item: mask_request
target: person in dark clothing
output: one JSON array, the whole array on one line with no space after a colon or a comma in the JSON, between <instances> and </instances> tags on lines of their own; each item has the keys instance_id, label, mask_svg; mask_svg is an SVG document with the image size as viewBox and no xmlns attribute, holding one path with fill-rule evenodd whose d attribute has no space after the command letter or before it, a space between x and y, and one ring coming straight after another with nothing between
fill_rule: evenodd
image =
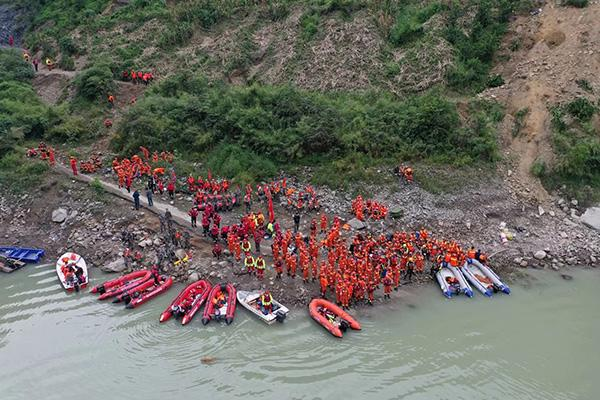
<instances>
[{"instance_id":1,"label":"person in dark clothing","mask_svg":"<svg viewBox=\"0 0 600 400\"><path fill-rule=\"evenodd\" d=\"M136 189L133 194L134 205L134 209L137 210L139 210L140 206L140 194L138 190Z\"/></svg>"},{"instance_id":2,"label":"person in dark clothing","mask_svg":"<svg viewBox=\"0 0 600 400\"><path fill-rule=\"evenodd\" d=\"M151 208L153 205L153 193L151 189L149 187L146 191L146 195L148 203L148 204Z\"/></svg>"},{"instance_id":3,"label":"person in dark clothing","mask_svg":"<svg viewBox=\"0 0 600 400\"><path fill-rule=\"evenodd\" d=\"M293 217L294 225L294 232L298 232L299 228L300 221L300 217L299 213L295 213Z\"/></svg>"},{"instance_id":4,"label":"person in dark clothing","mask_svg":"<svg viewBox=\"0 0 600 400\"><path fill-rule=\"evenodd\" d=\"M160 274L159 269L157 264L153 265L151 270L152 276L154 280L155 285L159 285L160 283Z\"/></svg>"}]
</instances>

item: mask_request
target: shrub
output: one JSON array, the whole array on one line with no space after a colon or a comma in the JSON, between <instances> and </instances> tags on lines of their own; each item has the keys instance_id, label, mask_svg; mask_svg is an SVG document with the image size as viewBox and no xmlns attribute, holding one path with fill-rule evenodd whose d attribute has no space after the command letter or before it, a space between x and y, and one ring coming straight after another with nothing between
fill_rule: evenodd
<instances>
[{"instance_id":1,"label":"shrub","mask_svg":"<svg viewBox=\"0 0 600 400\"><path fill-rule=\"evenodd\" d=\"M61 69L68 71L74 71L75 69L75 63L73 57L65 55L63 55L60 60L58 64Z\"/></svg>"},{"instance_id":2,"label":"shrub","mask_svg":"<svg viewBox=\"0 0 600 400\"><path fill-rule=\"evenodd\" d=\"M487 86L491 88L496 87L502 86L505 83L503 77L499 74L489 76Z\"/></svg>"},{"instance_id":3,"label":"shrub","mask_svg":"<svg viewBox=\"0 0 600 400\"><path fill-rule=\"evenodd\" d=\"M564 5L576 7L577 8L584 8L588 6L589 2L589 0L566 0Z\"/></svg>"},{"instance_id":4,"label":"shrub","mask_svg":"<svg viewBox=\"0 0 600 400\"><path fill-rule=\"evenodd\" d=\"M25 62L17 50L6 50L0 49L0 82L17 81L25 82L30 80L34 75L32 68L27 62Z\"/></svg>"},{"instance_id":5,"label":"shrub","mask_svg":"<svg viewBox=\"0 0 600 400\"><path fill-rule=\"evenodd\" d=\"M593 115L596 111L595 106L587 99L582 97L578 97L573 101L567 104L566 108L569 113L581 121L584 122L590 121Z\"/></svg>"},{"instance_id":6,"label":"shrub","mask_svg":"<svg viewBox=\"0 0 600 400\"><path fill-rule=\"evenodd\" d=\"M107 95L114 90L115 86L113 79L113 75L109 67L105 65L97 65L83 71L77 76L75 81L77 88L77 93L79 96L88 100L94 100Z\"/></svg>"},{"instance_id":7,"label":"shrub","mask_svg":"<svg viewBox=\"0 0 600 400\"><path fill-rule=\"evenodd\" d=\"M299 22L301 27L302 31L301 35L304 40L308 41L312 39L316 34L318 32L318 28L320 23L320 18L319 14L313 11L311 11L302 15Z\"/></svg>"},{"instance_id":8,"label":"shrub","mask_svg":"<svg viewBox=\"0 0 600 400\"><path fill-rule=\"evenodd\" d=\"M545 162L541 160L537 160L532 164L531 169L531 173L535 176L539 178L541 178L545 176L547 167Z\"/></svg>"},{"instance_id":9,"label":"shrub","mask_svg":"<svg viewBox=\"0 0 600 400\"><path fill-rule=\"evenodd\" d=\"M593 88L589 82L590 81L588 81L584 79L579 79L574 82L580 87L580 88L590 93L593 93Z\"/></svg>"},{"instance_id":10,"label":"shrub","mask_svg":"<svg viewBox=\"0 0 600 400\"><path fill-rule=\"evenodd\" d=\"M47 163L34 160L26 160L25 155L21 152L12 151L3 155L0 159L0 186L15 193L20 193L26 191L31 188L39 185L48 169Z\"/></svg>"},{"instance_id":11,"label":"shrub","mask_svg":"<svg viewBox=\"0 0 600 400\"><path fill-rule=\"evenodd\" d=\"M66 36L65 36L58 40L59 47L64 56L70 56L74 55L78 53L78 50L74 42L70 37Z\"/></svg>"}]
</instances>

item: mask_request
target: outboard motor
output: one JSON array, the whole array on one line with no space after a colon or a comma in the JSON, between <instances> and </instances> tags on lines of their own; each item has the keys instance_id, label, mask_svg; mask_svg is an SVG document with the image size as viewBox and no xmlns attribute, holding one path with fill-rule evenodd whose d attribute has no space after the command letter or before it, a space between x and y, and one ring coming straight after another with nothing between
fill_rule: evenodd
<instances>
[{"instance_id":1,"label":"outboard motor","mask_svg":"<svg viewBox=\"0 0 600 400\"><path fill-rule=\"evenodd\" d=\"M287 314L280 311L277 311L275 314L276 320L277 322L282 323L283 323L286 318Z\"/></svg>"}]
</instances>

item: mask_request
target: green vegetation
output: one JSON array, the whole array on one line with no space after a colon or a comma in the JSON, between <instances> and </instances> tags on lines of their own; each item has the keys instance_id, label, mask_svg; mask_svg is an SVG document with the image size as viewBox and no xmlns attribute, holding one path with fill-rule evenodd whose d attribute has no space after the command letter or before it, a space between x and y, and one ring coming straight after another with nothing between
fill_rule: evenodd
<instances>
[{"instance_id":1,"label":"green vegetation","mask_svg":"<svg viewBox=\"0 0 600 400\"><path fill-rule=\"evenodd\" d=\"M588 81L584 79L579 79L574 82L580 87L580 88L590 93L593 93L593 88L589 82L590 81Z\"/></svg>"},{"instance_id":2,"label":"green vegetation","mask_svg":"<svg viewBox=\"0 0 600 400\"><path fill-rule=\"evenodd\" d=\"M557 162L552 170L544 171L543 182L552 188L564 185L569 193L584 201L590 201L600 198L600 133L594 127L590 120L597 110L586 98L577 98L572 102L554 107L551 111L552 117L553 134L552 139L554 149L557 156Z\"/></svg>"},{"instance_id":3,"label":"green vegetation","mask_svg":"<svg viewBox=\"0 0 600 400\"><path fill-rule=\"evenodd\" d=\"M584 8L588 6L589 2L589 0L566 0L564 4L568 6L572 6L578 8Z\"/></svg>"},{"instance_id":4,"label":"green vegetation","mask_svg":"<svg viewBox=\"0 0 600 400\"><path fill-rule=\"evenodd\" d=\"M97 65L81 72L77 77L75 82L77 87L77 91L78 95L87 100L93 101L105 97L114 90L115 86L112 73L108 66L104 65Z\"/></svg>"},{"instance_id":5,"label":"green vegetation","mask_svg":"<svg viewBox=\"0 0 600 400\"><path fill-rule=\"evenodd\" d=\"M140 145L160 149L174 148L187 158L206 159L209 165L226 169L233 176L259 179L273 174L277 166L329 164L339 170L357 167L356 159L382 160L387 158L402 159L418 159L461 165L466 165L478 161L490 162L496 159L496 142L489 118L490 112L473 109L472 120L462 124L455 105L435 92L399 101L386 94L341 94L329 95L303 91L290 87L276 87L255 85L248 87L233 87L186 75L177 75L162 82L148 91L144 99L138 102L128 113L114 141L115 148L125 153L136 150Z\"/></svg>"},{"instance_id":6,"label":"green vegetation","mask_svg":"<svg viewBox=\"0 0 600 400\"><path fill-rule=\"evenodd\" d=\"M96 176L94 179L90 181L89 185L92 190L93 195L95 199L100 200L104 198L105 196L105 191L100 181Z\"/></svg>"},{"instance_id":7,"label":"green vegetation","mask_svg":"<svg viewBox=\"0 0 600 400\"><path fill-rule=\"evenodd\" d=\"M525 118L529 113L529 108L524 108L517 111L514 116L514 123L512 131L512 136L515 137L519 136L523 127L525 122Z\"/></svg>"},{"instance_id":8,"label":"green vegetation","mask_svg":"<svg viewBox=\"0 0 600 400\"><path fill-rule=\"evenodd\" d=\"M8 190L17 193L24 192L31 188L38 186L42 181L49 167L46 162L34 160L27 160L23 151L12 151L0 157L0 186L4 190Z\"/></svg>"}]
</instances>

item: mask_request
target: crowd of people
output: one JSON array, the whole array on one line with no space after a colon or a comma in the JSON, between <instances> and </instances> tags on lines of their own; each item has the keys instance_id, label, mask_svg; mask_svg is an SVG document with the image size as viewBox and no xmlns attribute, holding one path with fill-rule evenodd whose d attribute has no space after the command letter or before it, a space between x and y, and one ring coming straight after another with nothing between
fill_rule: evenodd
<instances>
[{"instance_id":1,"label":"crowd of people","mask_svg":"<svg viewBox=\"0 0 600 400\"><path fill-rule=\"evenodd\" d=\"M300 215L309 215L310 205L318 204L318 197L313 187L291 184L284 178L254 186L246 185L243 195L244 213L237 223L224 224L221 214L241 205L242 191L238 185L233 188L230 181L209 176L189 176L178 183L174 170L165 175L165 167L156 167L155 162L172 162L172 153L150 153L147 149L141 148L143 154L126 159L113 161L113 168L119 179L119 186L129 189L133 179L148 176L148 190L162 193L164 188L163 177L167 175L167 192L172 199L176 189L193 196L193 204L188 213L192 228L197 228L200 219L203 235L213 241L212 253L218 260L223 256L225 248L244 272L261 280L271 268L277 280L299 278L305 283L318 282L321 296L334 298L344 309L355 303L374 304L376 290L383 289L383 298L389 298L393 290L397 290L402 281L411 282L415 274L423 274L428 264L432 275L444 266L458 267L473 257L485 263L485 255L473 248L465 252L456 242L433 238L430 232L423 230L412 232L396 232L387 234L359 233L352 236L340 218L322 213L311 217L307 233L300 232ZM359 219L369 218L375 220L385 219L388 213L386 206L374 200L365 200L359 195L352 203L352 212ZM293 228L284 230L276 220L273 207L274 198L277 203L290 206L293 213ZM265 240L270 242L272 257L268 264L261 247ZM267 214L263 213L263 204L267 204Z\"/></svg>"},{"instance_id":2,"label":"crowd of people","mask_svg":"<svg viewBox=\"0 0 600 400\"><path fill-rule=\"evenodd\" d=\"M54 166L56 162L56 155L54 147L47 146L44 142L40 142L37 148L31 148L27 149L26 153L27 157L34 158L38 158L43 161L47 161L50 166Z\"/></svg>"},{"instance_id":3,"label":"crowd of people","mask_svg":"<svg viewBox=\"0 0 600 400\"><path fill-rule=\"evenodd\" d=\"M131 82L135 84L143 84L147 85L151 83L154 79L154 75L150 72L138 71L134 70L128 71L126 70L122 72L121 77L123 81L127 81Z\"/></svg>"},{"instance_id":4,"label":"crowd of people","mask_svg":"<svg viewBox=\"0 0 600 400\"><path fill-rule=\"evenodd\" d=\"M365 201L361 195L358 195L352 202L351 209L352 207L352 212L358 220L365 221L365 214L369 219L376 220L381 220L386 218L388 213L388 207L374 200L370 199Z\"/></svg>"}]
</instances>

